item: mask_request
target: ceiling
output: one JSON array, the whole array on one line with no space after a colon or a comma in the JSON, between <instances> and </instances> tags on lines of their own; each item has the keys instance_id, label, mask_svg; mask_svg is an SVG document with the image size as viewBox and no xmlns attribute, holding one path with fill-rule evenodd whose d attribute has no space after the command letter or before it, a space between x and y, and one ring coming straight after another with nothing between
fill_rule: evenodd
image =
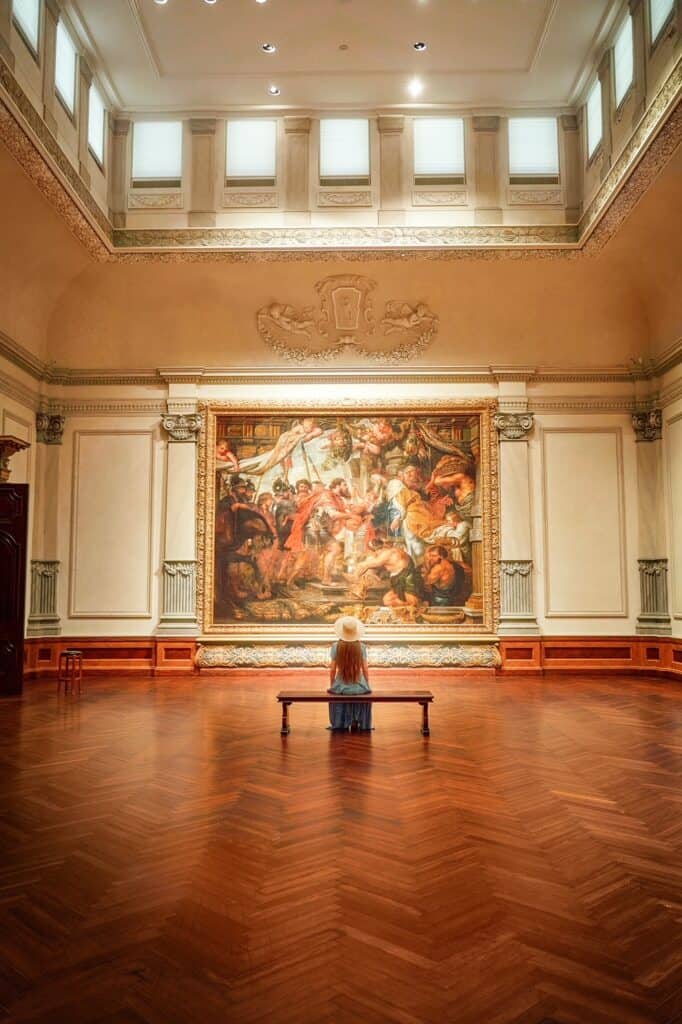
<instances>
[{"instance_id":1,"label":"ceiling","mask_svg":"<svg viewBox=\"0 0 682 1024\"><path fill-rule=\"evenodd\" d=\"M64 7L84 41L114 105L122 111L217 111L227 108L405 108L417 103L465 108L562 108L573 103L598 48L621 4L612 0L265 0L217 0L211 6L201 0L169 0L163 5L145 0L68 0ZM417 75L424 86L418 98L410 94L407 83ZM263 42L275 42L278 52L268 55L260 49ZM266 91L273 83L281 89L275 101ZM427 50L415 53L414 42L427 42Z\"/></svg>"}]
</instances>

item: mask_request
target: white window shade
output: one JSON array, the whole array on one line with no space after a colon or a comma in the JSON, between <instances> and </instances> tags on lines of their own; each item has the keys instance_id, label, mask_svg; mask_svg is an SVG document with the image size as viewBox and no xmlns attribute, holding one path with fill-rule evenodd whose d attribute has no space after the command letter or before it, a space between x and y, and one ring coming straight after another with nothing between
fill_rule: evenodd
<instances>
[{"instance_id":1,"label":"white window shade","mask_svg":"<svg viewBox=\"0 0 682 1024\"><path fill-rule=\"evenodd\" d=\"M77 50L63 22L60 20L57 25L56 40L55 75L55 87L62 101L69 112L73 114L75 109L76 73Z\"/></svg>"},{"instance_id":2,"label":"white window shade","mask_svg":"<svg viewBox=\"0 0 682 1024\"><path fill-rule=\"evenodd\" d=\"M104 161L105 115L105 108L103 99L94 82L90 87L89 96L88 135L88 145L101 165Z\"/></svg>"},{"instance_id":3,"label":"white window shade","mask_svg":"<svg viewBox=\"0 0 682 1024\"><path fill-rule=\"evenodd\" d=\"M228 120L226 138L226 177L236 179L260 179L275 180L276 174L277 124L275 120L258 119Z\"/></svg>"},{"instance_id":4,"label":"white window shade","mask_svg":"<svg viewBox=\"0 0 682 1024\"><path fill-rule=\"evenodd\" d=\"M321 119L320 124L320 179L333 178L368 179L370 172L369 125L368 119Z\"/></svg>"},{"instance_id":5,"label":"white window shade","mask_svg":"<svg viewBox=\"0 0 682 1024\"><path fill-rule=\"evenodd\" d=\"M588 156L592 157L601 141L603 128L602 121L602 94L600 81L597 78L588 96L586 108L587 120L587 138Z\"/></svg>"},{"instance_id":6,"label":"white window shade","mask_svg":"<svg viewBox=\"0 0 682 1024\"><path fill-rule=\"evenodd\" d=\"M414 119L414 177L459 177L464 175L465 167L464 144L464 124L461 118L431 117L419 117Z\"/></svg>"},{"instance_id":7,"label":"white window shade","mask_svg":"<svg viewBox=\"0 0 682 1024\"><path fill-rule=\"evenodd\" d=\"M142 183L146 181L177 181L182 179L182 122L167 122L136 122L134 126L133 139L133 165L132 176L134 181Z\"/></svg>"},{"instance_id":8,"label":"white window shade","mask_svg":"<svg viewBox=\"0 0 682 1024\"><path fill-rule=\"evenodd\" d=\"M651 41L655 42L663 29L675 5L675 0L650 0Z\"/></svg>"},{"instance_id":9,"label":"white window shade","mask_svg":"<svg viewBox=\"0 0 682 1024\"><path fill-rule=\"evenodd\" d=\"M40 0L13 0L12 10L13 16L17 24L20 28L24 36L35 52L38 51L40 16Z\"/></svg>"},{"instance_id":10,"label":"white window shade","mask_svg":"<svg viewBox=\"0 0 682 1024\"><path fill-rule=\"evenodd\" d=\"M557 119L553 117L525 117L508 119L509 169L510 177L557 177L559 173L559 160Z\"/></svg>"},{"instance_id":11,"label":"white window shade","mask_svg":"<svg viewBox=\"0 0 682 1024\"><path fill-rule=\"evenodd\" d=\"M620 105L633 81L634 66L633 45L633 34L632 17L628 14L625 18L615 40L614 47L614 77L616 106Z\"/></svg>"}]
</instances>

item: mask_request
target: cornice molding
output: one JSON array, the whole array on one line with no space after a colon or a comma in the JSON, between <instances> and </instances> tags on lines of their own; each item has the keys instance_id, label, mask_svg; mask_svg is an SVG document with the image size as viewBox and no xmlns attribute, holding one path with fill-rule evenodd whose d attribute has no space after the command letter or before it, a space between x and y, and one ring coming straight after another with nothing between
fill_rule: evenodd
<instances>
[{"instance_id":1,"label":"cornice molding","mask_svg":"<svg viewBox=\"0 0 682 1024\"><path fill-rule=\"evenodd\" d=\"M97 204L24 93L9 66L0 57L0 137L46 198L58 211L94 258L127 261L180 261L336 260L341 253L346 260L446 259L555 258L567 259L597 252L606 243L665 165L682 137L682 109L678 101L682 84L682 59L676 65L577 225L502 225L429 228L412 227L227 229L222 228L151 230L114 229L103 210ZM285 130L303 130L306 118L285 119Z\"/></svg>"}]
</instances>

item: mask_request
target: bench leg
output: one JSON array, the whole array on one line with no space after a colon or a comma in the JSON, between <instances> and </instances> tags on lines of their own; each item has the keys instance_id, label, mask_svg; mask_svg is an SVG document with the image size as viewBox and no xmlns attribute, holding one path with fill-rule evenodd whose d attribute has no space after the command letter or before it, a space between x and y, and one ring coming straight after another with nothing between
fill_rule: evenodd
<instances>
[{"instance_id":1,"label":"bench leg","mask_svg":"<svg viewBox=\"0 0 682 1024\"><path fill-rule=\"evenodd\" d=\"M289 703L283 702L282 705L282 714L281 735L287 735L290 733L289 718Z\"/></svg>"},{"instance_id":2,"label":"bench leg","mask_svg":"<svg viewBox=\"0 0 682 1024\"><path fill-rule=\"evenodd\" d=\"M425 736L429 736L430 734L429 722L428 707L428 703L422 703L422 721L421 734Z\"/></svg>"}]
</instances>

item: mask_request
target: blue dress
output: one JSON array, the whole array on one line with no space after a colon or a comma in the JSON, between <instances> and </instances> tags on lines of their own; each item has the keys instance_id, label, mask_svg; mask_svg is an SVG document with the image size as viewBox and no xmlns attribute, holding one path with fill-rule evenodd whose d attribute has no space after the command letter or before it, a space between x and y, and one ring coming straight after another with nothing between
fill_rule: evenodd
<instances>
[{"instance_id":1,"label":"blue dress","mask_svg":"<svg viewBox=\"0 0 682 1024\"><path fill-rule=\"evenodd\" d=\"M372 703L339 703L329 704L329 716L332 729L348 729L355 720L360 730L372 730ZM360 679L351 683L346 682L337 675L333 684L330 688L333 693L353 695L352 694L370 693L371 689L361 669ZM336 661L337 643L332 645L330 657L332 661ZM362 644L362 651L363 661L367 658L366 646Z\"/></svg>"}]
</instances>

